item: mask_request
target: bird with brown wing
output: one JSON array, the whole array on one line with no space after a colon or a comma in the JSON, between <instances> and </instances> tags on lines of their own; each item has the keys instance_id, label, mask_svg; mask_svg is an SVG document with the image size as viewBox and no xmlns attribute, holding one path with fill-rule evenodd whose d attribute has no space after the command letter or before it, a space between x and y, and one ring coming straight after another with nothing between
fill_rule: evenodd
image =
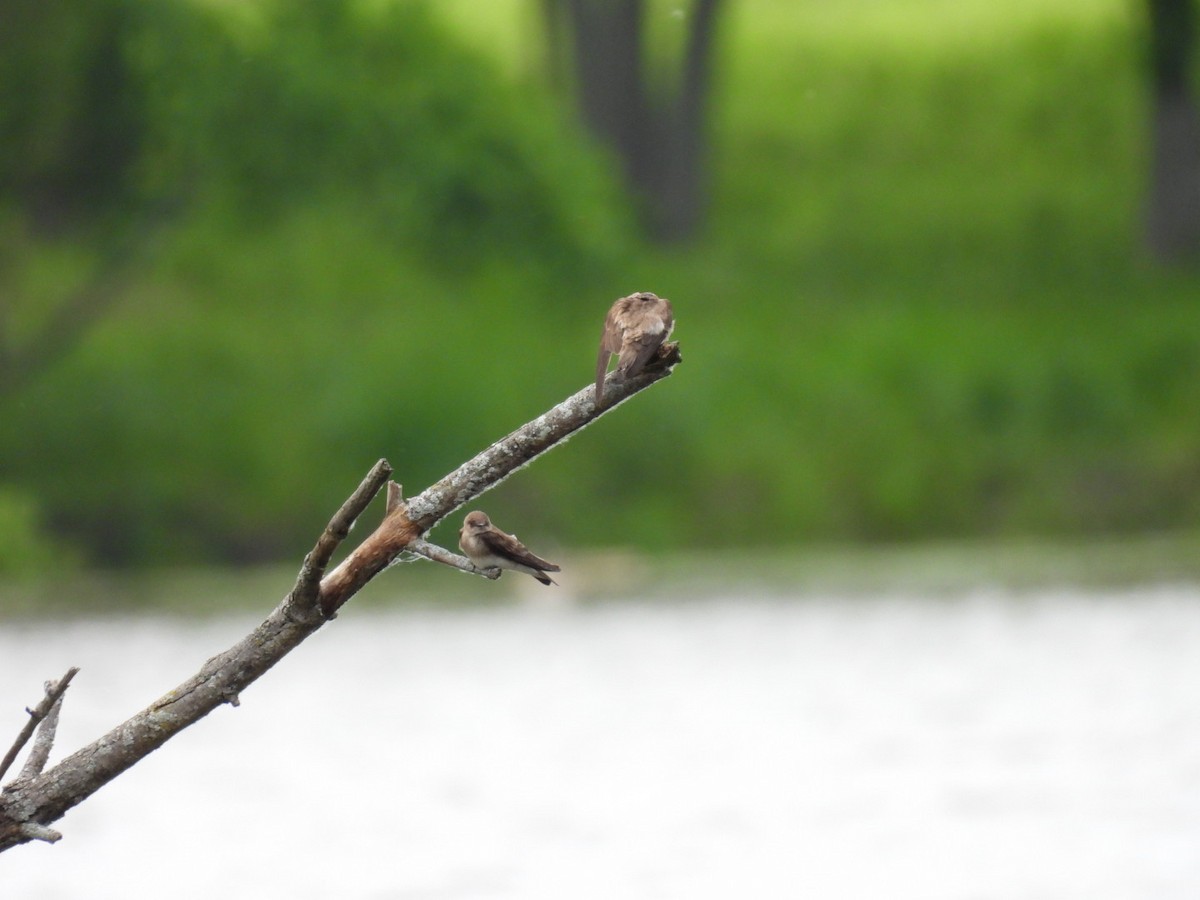
<instances>
[{"instance_id":1,"label":"bird with brown wing","mask_svg":"<svg viewBox=\"0 0 1200 900\"><path fill-rule=\"evenodd\" d=\"M513 535L507 534L493 525L483 511L473 511L467 515L460 531L459 546L477 568L496 568L507 569L528 574L546 586L555 583L545 572L560 572L562 568L535 555Z\"/></svg>"},{"instance_id":2,"label":"bird with brown wing","mask_svg":"<svg viewBox=\"0 0 1200 900\"><path fill-rule=\"evenodd\" d=\"M618 354L617 377L624 379L637 375L655 354L670 334L674 326L673 311L669 301L650 292L638 292L617 300L607 314L596 366L595 404L598 409L602 404L604 380L612 354Z\"/></svg>"}]
</instances>

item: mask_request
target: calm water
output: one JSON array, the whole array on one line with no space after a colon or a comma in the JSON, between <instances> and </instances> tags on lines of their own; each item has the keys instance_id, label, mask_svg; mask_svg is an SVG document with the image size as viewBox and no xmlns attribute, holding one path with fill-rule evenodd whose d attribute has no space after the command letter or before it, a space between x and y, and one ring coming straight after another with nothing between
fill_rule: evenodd
<instances>
[{"instance_id":1,"label":"calm water","mask_svg":"<svg viewBox=\"0 0 1200 900\"><path fill-rule=\"evenodd\" d=\"M1200 592L1192 586L1104 592L964 592L934 600L903 596L716 599L704 602L346 613L245 694L241 709L221 709L67 815L59 845L28 845L0 855L0 896L7 900L134 898L604 898L912 898L916 900L1132 900L1200 897ZM58 747L73 750L175 684L254 623L241 617L205 623L158 618L0 628L0 741L6 746L44 680L74 663L83 667L67 698Z\"/></svg>"}]
</instances>

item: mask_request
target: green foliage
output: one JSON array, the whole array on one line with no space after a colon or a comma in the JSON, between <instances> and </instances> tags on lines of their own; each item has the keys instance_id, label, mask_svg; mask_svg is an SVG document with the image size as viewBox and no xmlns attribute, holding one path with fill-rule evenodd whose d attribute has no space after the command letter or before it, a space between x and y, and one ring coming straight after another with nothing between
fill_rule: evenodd
<instances>
[{"instance_id":1,"label":"green foliage","mask_svg":"<svg viewBox=\"0 0 1200 900\"><path fill-rule=\"evenodd\" d=\"M5 478L36 492L59 523L88 543L96 562L256 559L289 553L312 534L376 457L387 454L405 462L405 478L432 480L453 459L491 440L475 421L506 422L518 391L544 383L548 369L526 368L506 385L506 369L530 337L581 317L564 304L628 246L624 209L603 166L555 120L548 99L526 96L498 78L488 62L452 42L419 4L311 3L264 5L229 16L187 3L135 4L106 0L131 22L118 41L103 43L135 81L141 148L116 209L177 209L149 264L134 278L120 307L88 333L84 346L46 369L30 388L0 398L6 428L0 438ZM70 240L48 240L29 228L20 192L12 190L1 207L11 267L2 278L17 302L3 313L9 341L30 341L95 273L97 257ZM542 355L547 364L564 355L554 347Z\"/></svg>"},{"instance_id":2,"label":"green foliage","mask_svg":"<svg viewBox=\"0 0 1200 900\"><path fill-rule=\"evenodd\" d=\"M740 3L731 13L715 129L718 192L709 237L695 250L644 259L641 280L677 300L686 365L680 372L671 427L689 438L685 448L658 446L671 465L646 473L650 482L680 469L697 479L697 489L667 515L675 543L788 542L800 537L891 540L945 535L1123 531L1193 526L1200 511L1192 449L1200 443L1200 425L1189 411L1200 398L1200 315L1194 276L1150 270L1136 249L1145 133L1137 28L1124 6L1063 3L1003 7L1004 22L980 22L1001 10L984 4L941 4L915 19L911 3L847 5L797 4ZM720 530L695 509L717 509Z\"/></svg>"},{"instance_id":3,"label":"green foliage","mask_svg":"<svg viewBox=\"0 0 1200 900\"><path fill-rule=\"evenodd\" d=\"M0 487L0 577L11 580L51 571L60 573L71 570L78 562L78 554L70 547L64 546L46 533L37 504L30 496Z\"/></svg>"},{"instance_id":4,"label":"green foliage","mask_svg":"<svg viewBox=\"0 0 1200 900\"><path fill-rule=\"evenodd\" d=\"M387 455L410 494L588 381L604 308L619 294L650 288L675 301L685 362L673 377L488 495L487 509L533 545L638 543L652 548L982 534L1085 533L1195 527L1200 507L1200 310L1194 277L1149 269L1135 248L1145 150L1137 22L1117 2L766 3L729 4L714 118L716 194L710 230L696 247L663 251L635 246L604 166L560 122L526 62L540 56L520 2L437 6L475 49L465 49L421 3L131 4L120 57L138 89L130 94L139 152L114 183L124 214L167 199L181 210L154 261L138 272L119 308L26 388L0 397L0 474L17 496L35 497L48 522L83 541L101 563L297 557L374 460ZM0 287L19 300L4 316L7 341L22 341L94 270L96 250L84 239L49 239L29 226L19 191L4 190Z\"/></svg>"},{"instance_id":5,"label":"green foliage","mask_svg":"<svg viewBox=\"0 0 1200 900\"><path fill-rule=\"evenodd\" d=\"M143 96L126 60L123 44L133 27L134 13L130 3L108 0L92 3L67 2L46 4L33 0L13 0L0 13L0 194L18 199L37 226L54 233L72 229L113 207L129 188L130 171L140 149L144 122L139 114Z\"/></svg>"},{"instance_id":6,"label":"green foliage","mask_svg":"<svg viewBox=\"0 0 1200 900\"><path fill-rule=\"evenodd\" d=\"M532 103L498 80L490 62L451 43L421 4L307 1L264 4L257 19L231 35L231 24L177 3L154 6L150 25L137 43L136 57L151 94L149 107L157 140L146 162L146 180L153 193L185 184L193 197L231 205L236 216L263 227L294 208L324 201L357 205L356 213L385 235L398 252L416 251L424 262L451 270L480 263L483 256L534 253L541 264L554 263L567 271L613 249L624 231L607 178L575 154L545 104Z\"/></svg>"}]
</instances>

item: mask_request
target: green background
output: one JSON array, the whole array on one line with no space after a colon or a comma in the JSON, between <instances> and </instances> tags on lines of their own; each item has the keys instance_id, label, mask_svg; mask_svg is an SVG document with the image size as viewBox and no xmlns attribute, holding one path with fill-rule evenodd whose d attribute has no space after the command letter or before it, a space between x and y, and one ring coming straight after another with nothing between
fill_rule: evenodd
<instances>
[{"instance_id":1,"label":"green background","mask_svg":"<svg viewBox=\"0 0 1200 900\"><path fill-rule=\"evenodd\" d=\"M649 289L673 300L684 361L672 376L489 494L479 505L534 547L785 548L808 542L887 542L969 537L1074 537L1194 530L1200 514L1200 288L1195 271L1156 267L1141 248L1149 117L1142 6L1109 0L990 3L979 0L730 0L722 9L711 111L712 200L706 229L689 244L659 247L642 240L610 159L580 133L564 97L546 83L535 3L515 0L260 4L108 1L43 14L2 56L0 273L5 347L25 347L91 276L113 243L153 228L115 302L82 336L0 390L0 571L34 573L80 563L109 567L297 560L377 457L387 457L410 495L589 382L604 312L618 295ZM681 44L687 4L649 3L657 57L665 66ZM87 53L97 34L108 35L109 83ZM118 148L109 170L79 160L79 148ZM53 196L65 212L48 226L29 196ZM452 546L454 522L433 537Z\"/></svg>"}]
</instances>

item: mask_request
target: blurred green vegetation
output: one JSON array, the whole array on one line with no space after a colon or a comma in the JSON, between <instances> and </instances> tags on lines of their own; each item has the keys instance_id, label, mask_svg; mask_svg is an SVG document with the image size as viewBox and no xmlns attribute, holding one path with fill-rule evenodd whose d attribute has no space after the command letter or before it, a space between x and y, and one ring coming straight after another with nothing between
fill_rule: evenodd
<instances>
[{"instance_id":1,"label":"blurred green vegetation","mask_svg":"<svg viewBox=\"0 0 1200 900\"><path fill-rule=\"evenodd\" d=\"M577 134L541 76L534 5L524 0L405 2L205 4L103 0L87 7L110 23L110 81L124 85L113 116L76 72L48 67L43 41L3 55L0 86L25 70L54 75L0 89L0 275L5 345L19 348L97 270L112 234L135 234L156 208L173 211L117 303L73 346L0 394L0 527L10 544L0 568L35 569L63 539L92 563L112 565L298 558L376 458L386 456L411 494L588 381L604 312L615 296L646 288L673 299L684 360L675 375L506 483L481 503L532 546L640 544L653 549L998 535L1126 533L1195 527L1200 521L1200 289L1195 273L1160 271L1143 261L1137 240L1145 162L1142 24L1128 2L881 0L837 4L743 0L728 3L716 76L711 226L696 245L663 249L641 243L607 161ZM84 197L69 149L80 141L115 153L117 176ZM457 521L433 536L451 546Z\"/></svg>"}]
</instances>

